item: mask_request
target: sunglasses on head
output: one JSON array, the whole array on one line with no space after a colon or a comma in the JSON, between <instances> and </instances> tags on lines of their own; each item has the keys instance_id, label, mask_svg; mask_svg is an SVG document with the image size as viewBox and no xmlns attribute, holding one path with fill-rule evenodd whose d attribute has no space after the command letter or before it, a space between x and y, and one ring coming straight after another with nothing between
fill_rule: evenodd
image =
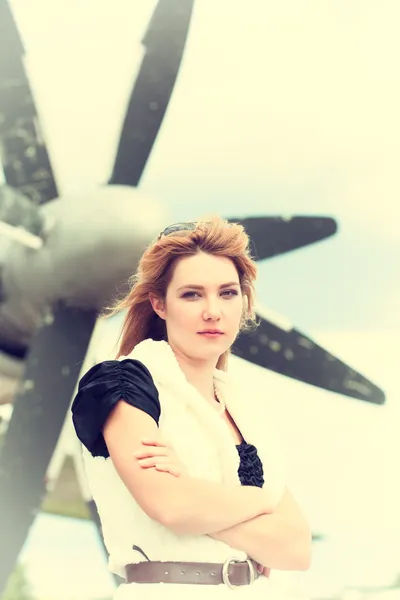
<instances>
[{"instance_id":1,"label":"sunglasses on head","mask_svg":"<svg viewBox=\"0 0 400 600\"><path fill-rule=\"evenodd\" d=\"M197 222L179 222L181 223L176 223L169 226L164 229L159 235L157 239L159 240L162 237L170 235L174 233L180 232L183 231L192 231L196 228L197 224Z\"/></svg>"}]
</instances>

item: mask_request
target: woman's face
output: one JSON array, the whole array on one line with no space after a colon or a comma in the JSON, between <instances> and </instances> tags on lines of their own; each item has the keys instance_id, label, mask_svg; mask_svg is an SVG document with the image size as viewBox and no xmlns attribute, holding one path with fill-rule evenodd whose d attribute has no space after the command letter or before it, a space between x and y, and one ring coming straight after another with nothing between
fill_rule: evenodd
<instances>
[{"instance_id":1,"label":"woman's face","mask_svg":"<svg viewBox=\"0 0 400 600\"><path fill-rule=\"evenodd\" d=\"M217 362L219 356L229 349L238 334L243 308L243 300L237 271L233 262L228 258L201 253L192 256L179 259L175 265L173 276L168 287L165 301L152 301L153 308L161 318L165 319L169 344L174 349L190 358ZM204 331L217 330L222 332L208 335Z\"/></svg>"}]
</instances>

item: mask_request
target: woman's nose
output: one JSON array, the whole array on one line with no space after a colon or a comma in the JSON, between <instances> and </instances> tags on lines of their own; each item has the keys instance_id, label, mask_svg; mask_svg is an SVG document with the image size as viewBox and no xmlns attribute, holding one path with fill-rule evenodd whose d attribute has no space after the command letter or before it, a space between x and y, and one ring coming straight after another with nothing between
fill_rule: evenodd
<instances>
[{"instance_id":1,"label":"woman's nose","mask_svg":"<svg viewBox=\"0 0 400 600\"><path fill-rule=\"evenodd\" d=\"M212 301L207 301L203 314L205 319L206 320L211 318L212 320L219 318L220 316L221 311L219 302L216 300Z\"/></svg>"}]
</instances>

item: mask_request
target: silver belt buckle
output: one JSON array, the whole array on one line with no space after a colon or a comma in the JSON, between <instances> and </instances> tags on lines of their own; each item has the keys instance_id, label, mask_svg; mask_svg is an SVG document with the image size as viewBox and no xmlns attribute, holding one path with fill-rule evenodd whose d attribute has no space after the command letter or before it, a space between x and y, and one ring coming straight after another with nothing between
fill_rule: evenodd
<instances>
[{"instance_id":1,"label":"silver belt buckle","mask_svg":"<svg viewBox=\"0 0 400 600\"><path fill-rule=\"evenodd\" d=\"M231 589L235 589L242 586L238 586L231 583L229 579L229 575L228 570L231 563L240 563L247 562L249 569L249 575L250 579L249 584L250 585L254 582L255 578L255 572L253 564L249 558L244 560L236 558L228 558L224 563L222 569L222 578L225 585Z\"/></svg>"}]
</instances>

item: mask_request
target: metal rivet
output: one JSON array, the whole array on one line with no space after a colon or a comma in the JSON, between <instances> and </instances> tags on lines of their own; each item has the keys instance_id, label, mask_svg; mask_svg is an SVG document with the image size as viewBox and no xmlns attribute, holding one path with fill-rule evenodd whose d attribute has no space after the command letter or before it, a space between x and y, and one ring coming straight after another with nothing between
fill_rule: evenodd
<instances>
[{"instance_id":1,"label":"metal rivet","mask_svg":"<svg viewBox=\"0 0 400 600\"><path fill-rule=\"evenodd\" d=\"M269 343L269 345L270 347L273 352L277 352L281 350L281 344L277 341L274 340Z\"/></svg>"},{"instance_id":2,"label":"metal rivet","mask_svg":"<svg viewBox=\"0 0 400 600\"><path fill-rule=\"evenodd\" d=\"M211 572L211 576L215 576L217 574L215 572Z\"/></svg>"},{"instance_id":3,"label":"metal rivet","mask_svg":"<svg viewBox=\"0 0 400 600\"><path fill-rule=\"evenodd\" d=\"M196 572L196 575L200 575L200 572Z\"/></svg>"},{"instance_id":4,"label":"metal rivet","mask_svg":"<svg viewBox=\"0 0 400 600\"><path fill-rule=\"evenodd\" d=\"M181 571L181 574L184 575L186 573L183 571Z\"/></svg>"},{"instance_id":5,"label":"metal rivet","mask_svg":"<svg viewBox=\"0 0 400 600\"><path fill-rule=\"evenodd\" d=\"M286 348L284 351L284 355L287 360L293 360L294 356L294 355L293 351L290 348Z\"/></svg>"},{"instance_id":6,"label":"metal rivet","mask_svg":"<svg viewBox=\"0 0 400 600\"><path fill-rule=\"evenodd\" d=\"M165 575L168 575L169 572L167 571L166 570Z\"/></svg>"}]
</instances>

